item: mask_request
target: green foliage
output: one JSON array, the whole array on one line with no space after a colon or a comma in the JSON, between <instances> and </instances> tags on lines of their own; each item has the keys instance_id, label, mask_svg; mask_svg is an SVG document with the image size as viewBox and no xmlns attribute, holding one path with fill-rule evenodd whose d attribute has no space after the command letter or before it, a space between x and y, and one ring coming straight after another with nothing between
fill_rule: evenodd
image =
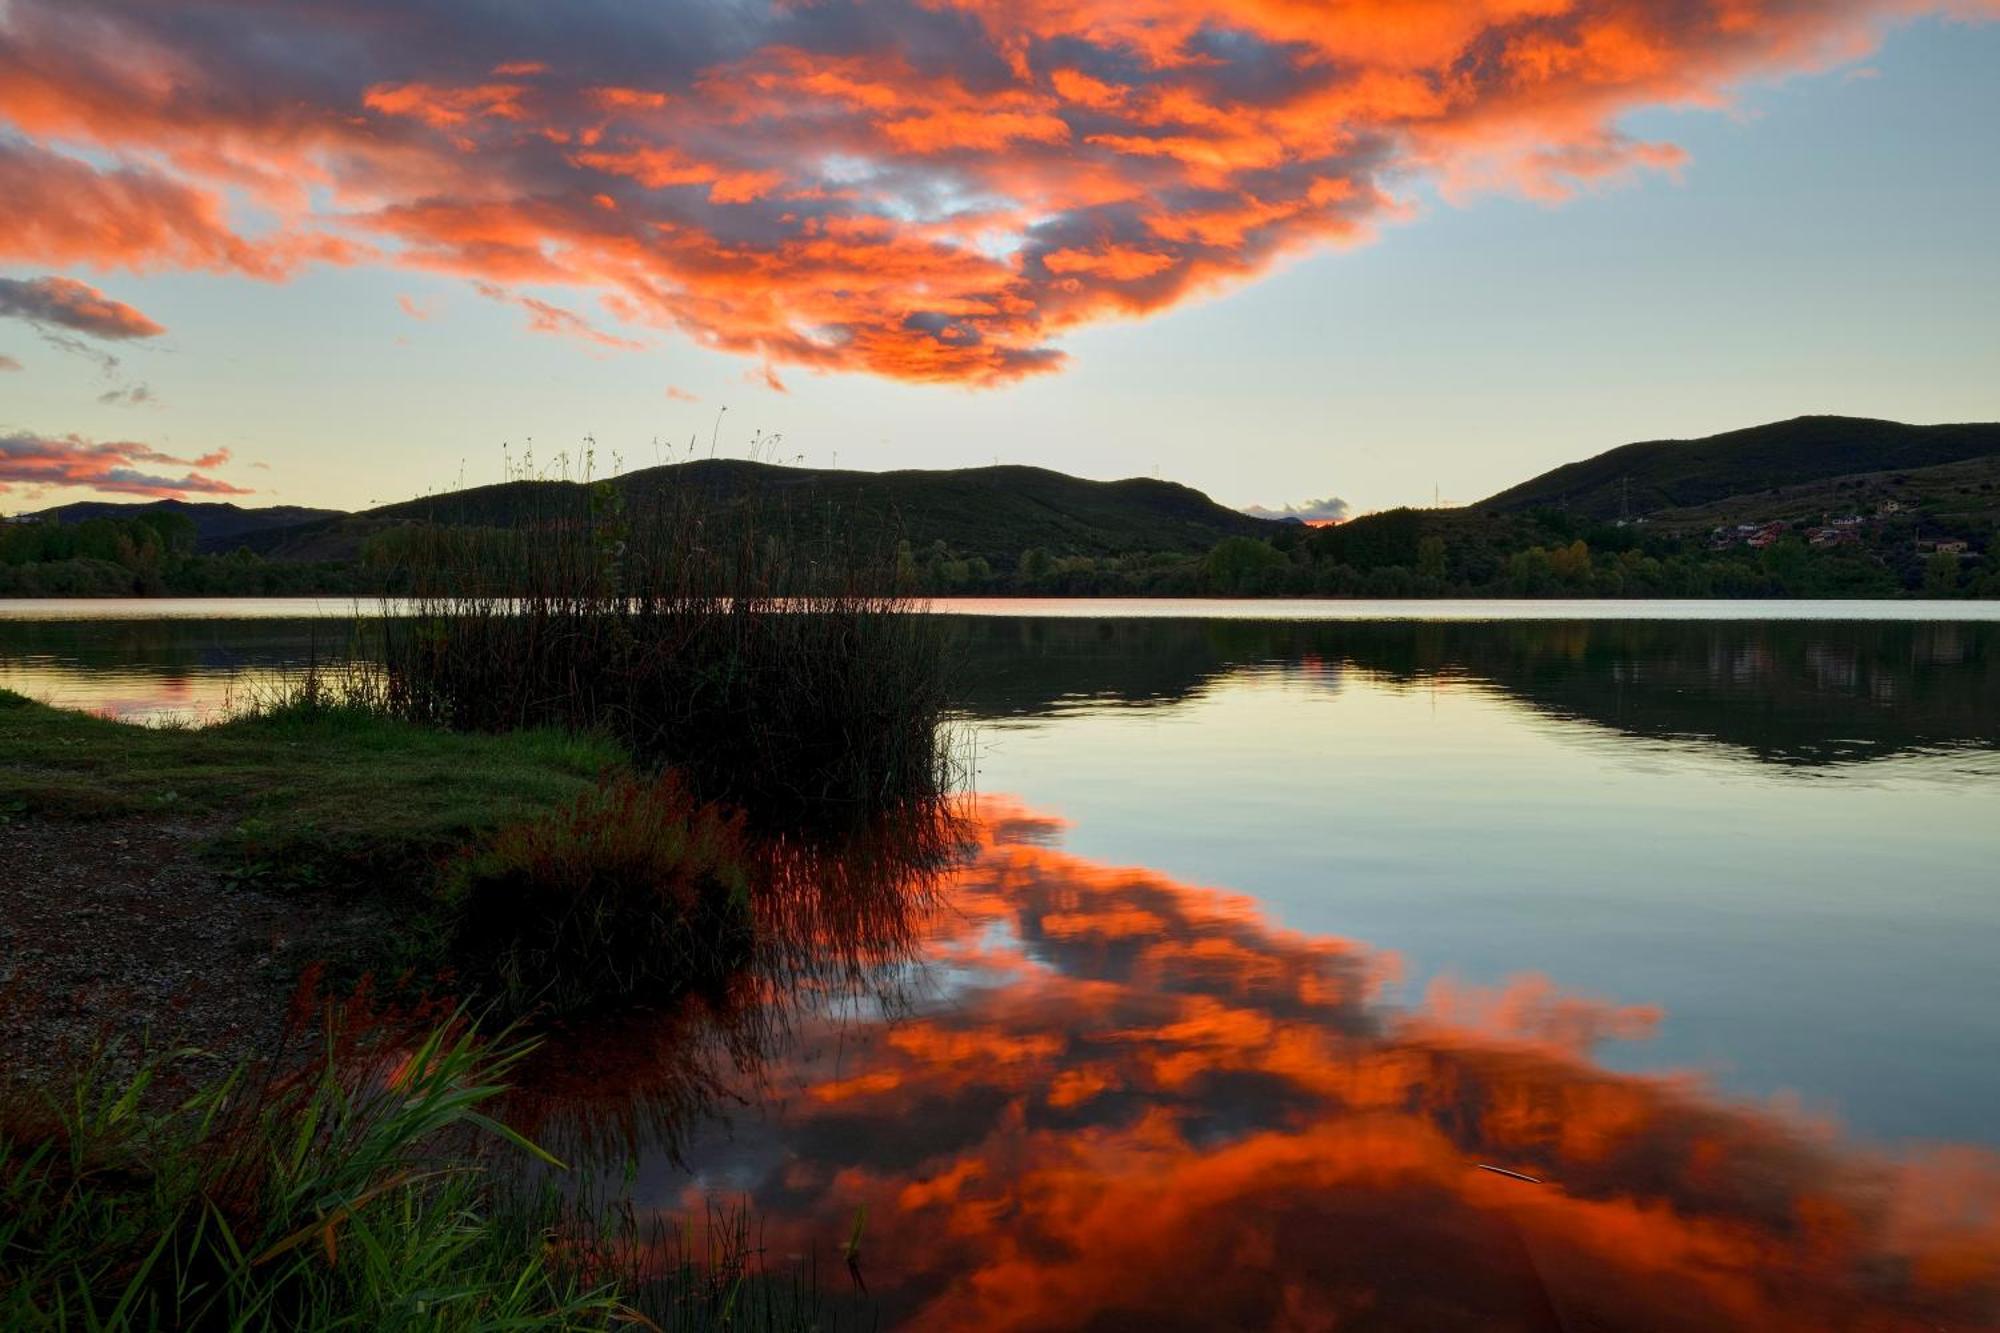
<instances>
[{"instance_id":1,"label":"green foliage","mask_svg":"<svg viewBox=\"0 0 2000 1333\"><path fill-rule=\"evenodd\" d=\"M101 1050L61 1096L36 1099L14 1088L0 1102L0 1328L115 1333L144 1329L359 1329L411 1333L590 1330L813 1330L833 1327L806 1266L782 1274L766 1267L745 1211L710 1212L704 1249L662 1223L643 1226L625 1200L592 1206L589 1187L568 1184L566 1167L499 1119L511 1077L532 1046L507 1034L489 1043L458 1015L437 1020L382 1011L363 995L326 1008L318 1031L302 1031L309 1048L227 1070L193 1051L139 1051L135 1070Z\"/></svg>"},{"instance_id":2,"label":"green foliage","mask_svg":"<svg viewBox=\"0 0 2000 1333\"><path fill-rule=\"evenodd\" d=\"M0 1327L24 1330L179 1328L559 1329L607 1327L622 1307L612 1293L571 1270L543 1238L558 1214L552 1195L508 1207L483 1168L481 1141L533 1156L541 1151L485 1113L525 1046L485 1047L464 1024L451 1021L403 1046L386 1032L327 1031L324 1045L302 1068L228 1071L177 1097L170 1086L201 1071L189 1053L147 1057L131 1079L117 1079L100 1059L61 1103L0 1108Z\"/></svg>"},{"instance_id":3,"label":"green foliage","mask_svg":"<svg viewBox=\"0 0 2000 1333\"><path fill-rule=\"evenodd\" d=\"M1954 552L1938 551L1929 556L1923 565L1922 586L1926 595L1939 597L1952 596L1958 591L1960 572L1960 557Z\"/></svg>"},{"instance_id":4,"label":"green foliage","mask_svg":"<svg viewBox=\"0 0 2000 1333\"><path fill-rule=\"evenodd\" d=\"M1287 557L1267 543L1247 537L1230 537L1217 544L1207 555L1203 571L1210 587L1227 595L1249 595L1266 591L1271 573L1288 565Z\"/></svg>"}]
</instances>

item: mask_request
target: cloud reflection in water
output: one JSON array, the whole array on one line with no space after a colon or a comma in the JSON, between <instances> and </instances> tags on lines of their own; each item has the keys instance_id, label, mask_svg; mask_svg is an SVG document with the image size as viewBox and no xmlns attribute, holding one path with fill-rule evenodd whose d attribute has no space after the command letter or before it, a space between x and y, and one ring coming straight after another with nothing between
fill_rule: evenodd
<instances>
[{"instance_id":1,"label":"cloud reflection in water","mask_svg":"<svg viewBox=\"0 0 2000 1333\"><path fill-rule=\"evenodd\" d=\"M652 1206L698 1212L713 1192L747 1195L773 1252L831 1252L865 1204L864 1271L890 1322L909 1328L1953 1329L1994 1327L2000 1280L2000 1158L1964 1147L1897 1160L1845 1146L1831 1129L1777 1109L1725 1104L1693 1077L1634 1077L1593 1063L1596 1042L1645 1035L1658 1012L1570 995L1531 975L1490 993L1438 985L1410 1011L1384 1002L1396 959L1356 942L1306 937L1271 924L1253 900L1075 857L1059 849L1060 822L991 796L979 802L978 852L943 894L928 947L932 992L888 1019L798 1012L760 1043L684 1015L610 1036L644 1084L698 1067L715 1085L653 1113L678 1118L680 1171L657 1153L640 1174ZM579 1041L560 1054L566 1067L595 1071L589 1103L631 1109L612 1062ZM722 1040L748 1083L686 1053ZM686 1118L718 1097L746 1112L694 1125Z\"/></svg>"}]
</instances>

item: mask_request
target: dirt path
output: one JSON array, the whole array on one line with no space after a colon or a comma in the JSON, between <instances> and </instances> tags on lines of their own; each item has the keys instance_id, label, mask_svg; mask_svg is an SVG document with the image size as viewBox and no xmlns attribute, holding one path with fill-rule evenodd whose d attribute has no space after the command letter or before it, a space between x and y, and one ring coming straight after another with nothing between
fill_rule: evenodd
<instances>
[{"instance_id":1,"label":"dirt path","mask_svg":"<svg viewBox=\"0 0 2000 1333\"><path fill-rule=\"evenodd\" d=\"M300 966L323 953L336 928L337 905L324 895L285 898L233 885L195 854L205 828L152 821L72 822L19 817L0 825L0 1080L41 1085L70 1069L97 1039L149 1036L156 1047L190 1045L233 1059L274 1048Z\"/></svg>"}]
</instances>

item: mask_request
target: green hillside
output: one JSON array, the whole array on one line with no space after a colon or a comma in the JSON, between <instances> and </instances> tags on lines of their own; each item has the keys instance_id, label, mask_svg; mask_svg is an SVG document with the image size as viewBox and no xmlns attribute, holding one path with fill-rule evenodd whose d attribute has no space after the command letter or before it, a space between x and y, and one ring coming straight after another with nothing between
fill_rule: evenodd
<instances>
[{"instance_id":1,"label":"green hillside","mask_svg":"<svg viewBox=\"0 0 2000 1333\"><path fill-rule=\"evenodd\" d=\"M693 492L705 507L723 515L752 512L807 536L829 527L844 535L897 537L920 549L942 542L960 556L981 558L1010 568L1025 549L1041 548L1056 556L1108 556L1134 552L1205 553L1226 536L1266 536L1280 525L1228 510L1192 488L1146 478L1101 483L1025 466L873 473L784 467L737 460L704 460L625 473L611 481L634 505L665 492ZM352 559L370 536L409 523L505 527L586 504L586 488L578 482L514 481L404 502L261 535L252 546L277 559Z\"/></svg>"},{"instance_id":2,"label":"green hillside","mask_svg":"<svg viewBox=\"0 0 2000 1333\"><path fill-rule=\"evenodd\" d=\"M1607 520L1699 506L1828 478L1922 468L2000 454L2000 423L1920 426L1857 418L1809 416L1695 440L1634 443L1542 474L1483 501L1474 508L1489 513L1515 513L1543 509L1563 510L1582 519Z\"/></svg>"},{"instance_id":3,"label":"green hillside","mask_svg":"<svg viewBox=\"0 0 2000 1333\"><path fill-rule=\"evenodd\" d=\"M128 520L150 513L178 514L193 523L197 551L230 550L241 540L252 535L342 516L344 511L287 505L248 508L225 502L192 502L172 499L145 502L82 501L21 515L21 519L72 525L99 519Z\"/></svg>"}]
</instances>

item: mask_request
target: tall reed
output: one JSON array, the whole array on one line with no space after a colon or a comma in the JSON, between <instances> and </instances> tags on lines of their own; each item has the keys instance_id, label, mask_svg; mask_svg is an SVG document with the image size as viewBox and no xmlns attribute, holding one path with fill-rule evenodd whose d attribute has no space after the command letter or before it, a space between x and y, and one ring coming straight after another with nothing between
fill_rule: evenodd
<instances>
[{"instance_id":1,"label":"tall reed","mask_svg":"<svg viewBox=\"0 0 2000 1333\"><path fill-rule=\"evenodd\" d=\"M500 513L508 526L430 525L406 530L399 545L412 615L385 620L385 698L402 716L461 729L498 730L549 724L608 730L648 766L673 766L702 797L742 806L758 821L846 825L904 800L933 793L948 779L949 749L940 725L947 703L945 645L920 603L894 590L893 543L829 523L793 524L775 501L722 506L695 486L659 486L631 497L615 483L521 490Z\"/></svg>"}]
</instances>

